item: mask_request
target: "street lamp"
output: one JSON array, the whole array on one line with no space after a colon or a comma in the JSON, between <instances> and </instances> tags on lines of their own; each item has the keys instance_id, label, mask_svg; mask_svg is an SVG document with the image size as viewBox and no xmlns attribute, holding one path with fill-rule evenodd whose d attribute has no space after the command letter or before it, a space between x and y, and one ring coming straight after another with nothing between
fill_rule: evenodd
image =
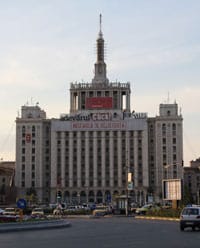
<instances>
[{"instance_id":1,"label":"street lamp","mask_svg":"<svg viewBox=\"0 0 200 248\"><path fill-rule=\"evenodd\" d=\"M126 195L125 210L126 216L128 216L128 212L129 204L128 205L129 201L129 190L132 190L133 185L131 184L133 184L132 181L132 173L128 170L130 170L129 166L125 166L124 168L126 171Z\"/></svg>"},{"instance_id":2,"label":"street lamp","mask_svg":"<svg viewBox=\"0 0 200 248\"><path fill-rule=\"evenodd\" d=\"M164 167L166 171L166 179L169 179L168 170L171 165L169 164L165 165L164 166Z\"/></svg>"},{"instance_id":3,"label":"street lamp","mask_svg":"<svg viewBox=\"0 0 200 248\"><path fill-rule=\"evenodd\" d=\"M182 175L180 174L180 170L178 173L178 168L179 170L181 169L177 167L181 165L178 163L174 163L172 164L168 164L163 166L166 171L166 173L163 180L163 200L172 201L172 206L173 208L177 208L178 201L182 199ZM171 166L172 168L173 166L173 172L172 170ZM169 172L169 168L170 170L170 175Z\"/></svg>"}]
</instances>

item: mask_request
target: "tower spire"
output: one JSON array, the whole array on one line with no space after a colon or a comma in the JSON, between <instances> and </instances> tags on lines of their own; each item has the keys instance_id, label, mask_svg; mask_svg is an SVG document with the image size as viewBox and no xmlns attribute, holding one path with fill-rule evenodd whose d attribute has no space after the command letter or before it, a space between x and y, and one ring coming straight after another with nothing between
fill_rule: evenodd
<instances>
[{"instance_id":1,"label":"tower spire","mask_svg":"<svg viewBox=\"0 0 200 248\"><path fill-rule=\"evenodd\" d=\"M95 75L93 81L93 82L97 83L101 82L106 82L108 81L106 77L106 65L104 61L104 42L102 30L102 16L100 13L99 18L99 32L96 45L97 49L97 60L95 64Z\"/></svg>"},{"instance_id":2,"label":"tower spire","mask_svg":"<svg viewBox=\"0 0 200 248\"><path fill-rule=\"evenodd\" d=\"M102 15L100 13L100 31L101 33L102 25Z\"/></svg>"},{"instance_id":3,"label":"tower spire","mask_svg":"<svg viewBox=\"0 0 200 248\"><path fill-rule=\"evenodd\" d=\"M99 18L99 34L98 39L103 39L102 28L102 16L100 13Z\"/></svg>"}]
</instances>

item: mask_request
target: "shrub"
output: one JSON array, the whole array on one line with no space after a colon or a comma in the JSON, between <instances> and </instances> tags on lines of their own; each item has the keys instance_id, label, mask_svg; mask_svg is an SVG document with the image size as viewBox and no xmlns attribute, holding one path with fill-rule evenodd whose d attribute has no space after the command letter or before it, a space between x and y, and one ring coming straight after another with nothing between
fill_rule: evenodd
<instances>
[{"instance_id":1,"label":"shrub","mask_svg":"<svg viewBox=\"0 0 200 248\"><path fill-rule=\"evenodd\" d=\"M150 210L145 214L148 216L153 216L164 217L179 218L180 216L181 210L183 210L179 208L177 209L171 209L173 208L165 209L161 208L157 210Z\"/></svg>"}]
</instances>

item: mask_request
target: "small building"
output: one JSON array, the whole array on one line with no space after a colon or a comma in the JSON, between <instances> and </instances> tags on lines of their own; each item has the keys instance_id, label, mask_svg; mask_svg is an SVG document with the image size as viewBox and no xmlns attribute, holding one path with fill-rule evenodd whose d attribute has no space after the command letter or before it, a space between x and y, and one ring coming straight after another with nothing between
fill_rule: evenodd
<instances>
[{"instance_id":1,"label":"small building","mask_svg":"<svg viewBox=\"0 0 200 248\"><path fill-rule=\"evenodd\" d=\"M191 197L192 203L200 204L200 158L190 162L190 166L188 167L184 167L184 179L185 193L190 195L189 196Z\"/></svg>"},{"instance_id":2,"label":"small building","mask_svg":"<svg viewBox=\"0 0 200 248\"><path fill-rule=\"evenodd\" d=\"M15 170L15 162L13 161L1 161L0 164L0 204L6 204L13 203L15 200L14 178Z\"/></svg>"}]
</instances>

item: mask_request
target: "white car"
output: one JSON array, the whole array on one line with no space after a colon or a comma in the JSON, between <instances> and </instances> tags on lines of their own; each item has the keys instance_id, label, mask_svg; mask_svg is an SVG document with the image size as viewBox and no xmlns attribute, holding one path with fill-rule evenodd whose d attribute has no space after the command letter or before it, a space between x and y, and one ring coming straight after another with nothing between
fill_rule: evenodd
<instances>
[{"instance_id":1,"label":"white car","mask_svg":"<svg viewBox=\"0 0 200 248\"><path fill-rule=\"evenodd\" d=\"M15 216L19 213L18 212L15 208L5 208L5 212L4 210L3 215L10 215Z\"/></svg>"},{"instance_id":2,"label":"white car","mask_svg":"<svg viewBox=\"0 0 200 248\"><path fill-rule=\"evenodd\" d=\"M4 210L0 208L0 214L1 216L4 212Z\"/></svg>"},{"instance_id":3,"label":"white car","mask_svg":"<svg viewBox=\"0 0 200 248\"><path fill-rule=\"evenodd\" d=\"M180 217L180 230L183 231L184 231L185 228L190 227L191 227L193 231L194 231L196 227L200 228L200 206L198 205L193 205L190 207L185 207L182 211Z\"/></svg>"},{"instance_id":4,"label":"white car","mask_svg":"<svg viewBox=\"0 0 200 248\"><path fill-rule=\"evenodd\" d=\"M45 216L44 212L42 208L36 208L32 210L31 216L34 217L44 217Z\"/></svg>"}]
</instances>

